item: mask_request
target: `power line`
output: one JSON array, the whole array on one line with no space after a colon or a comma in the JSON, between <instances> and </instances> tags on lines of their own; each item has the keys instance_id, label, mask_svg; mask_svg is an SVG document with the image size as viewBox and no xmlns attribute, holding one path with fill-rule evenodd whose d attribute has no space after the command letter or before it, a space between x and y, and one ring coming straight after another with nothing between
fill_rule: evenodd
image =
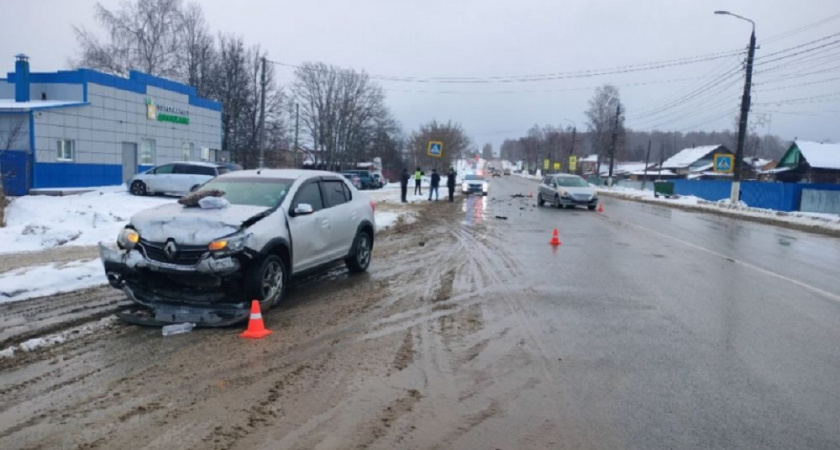
<instances>
[{"instance_id":1,"label":"power line","mask_svg":"<svg viewBox=\"0 0 840 450\"><path fill-rule=\"evenodd\" d=\"M695 89L689 93L656 108L630 116L636 120L655 115L663 111L685 104L685 102L702 95L708 93L710 89L732 79L733 75L740 78L740 66L736 66L719 76L715 79Z\"/></svg>"},{"instance_id":2,"label":"power line","mask_svg":"<svg viewBox=\"0 0 840 450\"><path fill-rule=\"evenodd\" d=\"M835 77L833 78L825 79L811 82L798 84L794 85L784 86L768 89L759 89L758 92L768 92L773 91L784 90L799 87L808 86L812 85L825 83L827 82L840 80L840 77Z\"/></svg>"},{"instance_id":3,"label":"power line","mask_svg":"<svg viewBox=\"0 0 840 450\"><path fill-rule=\"evenodd\" d=\"M725 58L743 53L742 50L720 53L648 63L639 64L609 68L545 74L510 76L464 77L427 77L374 75L368 74L370 78L382 81L450 84L478 84L535 82L565 79L582 78L646 71L693 64ZM320 69L286 63L278 61L268 61L273 64L300 70L323 71Z\"/></svg>"},{"instance_id":4,"label":"power line","mask_svg":"<svg viewBox=\"0 0 840 450\"><path fill-rule=\"evenodd\" d=\"M840 18L840 13L828 17L820 20L816 22L804 25L795 29L772 36L760 42L763 44L768 44L775 41L783 39L792 35L797 34L804 31L810 30L818 26Z\"/></svg>"},{"instance_id":5,"label":"power line","mask_svg":"<svg viewBox=\"0 0 840 450\"><path fill-rule=\"evenodd\" d=\"M813 100L817 100L839 96L840 96L840 91L832 93L814 96L789 99L785 99L777 101L773 101L757 103L754 103L755 106L766 105L778 105L796 103L809 103Z\"/></svg>"},{"instance_id":6,"label":"power line","mask_svg":"<svg viewBox=\"0 0 840 450\"><path fill-rule=\"evenodd\" d=\"M803 54L809 53L817 50L829 47L836 44L840 43L840 39L838 39L819 46L808 49L803 50L788 55L780 56L776 58L768 60L763 59L755 63L756 66L759 66L774 62L784 60L796 56ZM770 55L766 55L765 58ZM837 34L840 35L840 33Z\"/></svg>"}]
</instances>

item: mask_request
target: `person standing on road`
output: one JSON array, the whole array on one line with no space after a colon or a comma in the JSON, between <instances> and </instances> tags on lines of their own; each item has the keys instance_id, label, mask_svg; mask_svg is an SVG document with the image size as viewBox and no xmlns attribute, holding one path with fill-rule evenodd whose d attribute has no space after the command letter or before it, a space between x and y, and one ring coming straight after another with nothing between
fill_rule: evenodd
<instances>
[{"instance_id":1,"label":"person standing on road","mask_svg":"<svg viewBox=\"0 0 840 450\"><path fill-rule=\"evenodd\" d=\"M417 168L414 174L415 182L415 190L414 194L422 196L422 186L421 188L422 177L424 174L419 166Z\"/></svg>"},{"instance_id":2,"label":"person standing on road","mask_svg":"<svg viewBox=\"0 0 840 450\"><path fill-rule=\"evenodd\" d=\"M455 172L454 167L450 166L449 170L447 174L447 184L449 197L449 201L452 202L454 201L454 193L456 181L457 172Z\"/></svg>"},{"instance_id":3,"label":"person standing on road","mask_svg":"<svg viewBox=\"0 0 840 450\"><path fill-rule=\"evenodd\" d=\"M402 203L407 203L407 188L410 177L406 167L404 168L400 176L401 198Z\"/></svg>"},{"instance_id":4,"label":"person standing on road","mask_svg":"<svg viewBox=\"0 0 840 450\"><path fill-rule=\"evenodd\" d=\"M429 193L429 201L433 200L432 199L432 193L434 192L436 202L439 198L439 185L441 177L437 172L436 169L432 169L431 182Z\"/></svg>"}]
</instances>

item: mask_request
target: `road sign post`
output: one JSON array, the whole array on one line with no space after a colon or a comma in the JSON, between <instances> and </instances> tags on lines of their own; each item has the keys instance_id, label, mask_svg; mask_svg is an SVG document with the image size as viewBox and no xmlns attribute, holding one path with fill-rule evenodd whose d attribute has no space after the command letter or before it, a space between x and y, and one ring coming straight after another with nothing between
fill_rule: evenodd
<instances>
[{"instance_id":1,"label":"road sign post","mask_svg":"<svg viewBox=\"0 0 840 450\"><path fill-rule=\"evenodd\" d=\"M576 171L577 158L574 154L569 157L569 162L568 166L570 174L571 173L575 173Z\"/></svg>"},{"instance_id":2,"label":"road sign post","mask_svg":"<svg viewBox=\"0 0 840 450\"><path fill-rule=\"evenodd\" d=\"M553 168L554 172L558 172L560 171L562 166L560 162L555 162L553 166Z\"/></svg>"},{"instance_id":3,"label":"road sign post","mask_svg":"<svg viewBox=\"0 0 840 450\"><path fill-rule=\"evenodd\" d=\"M443 154L443 142L439 141L429 141L427 147L427 154L428 156L440 158Z\"/></svg>"}]
</instances>

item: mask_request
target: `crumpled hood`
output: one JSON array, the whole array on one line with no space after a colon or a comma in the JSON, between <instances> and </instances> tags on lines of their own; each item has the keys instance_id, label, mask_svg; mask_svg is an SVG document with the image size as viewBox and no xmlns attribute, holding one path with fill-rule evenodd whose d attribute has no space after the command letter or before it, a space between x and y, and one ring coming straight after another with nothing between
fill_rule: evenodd
<instances>
[{"instance_id":1,"label":"crumpled hood","mask_svg":"<svg viewBox=\"0 0 840 450\"><path fill-rule=\"evenodd\" d=\"M238 230L244 221L268 209L260 206L234 205L219 209L203 209L199 207L185 207L177 203L172 203L139 212L132 217L130 223L140 234L142 239L154 242L164 242L172 238L178 243L188 245L202 245L207 244L213 240L230 234Z\"/></svg>"}]
</instances>

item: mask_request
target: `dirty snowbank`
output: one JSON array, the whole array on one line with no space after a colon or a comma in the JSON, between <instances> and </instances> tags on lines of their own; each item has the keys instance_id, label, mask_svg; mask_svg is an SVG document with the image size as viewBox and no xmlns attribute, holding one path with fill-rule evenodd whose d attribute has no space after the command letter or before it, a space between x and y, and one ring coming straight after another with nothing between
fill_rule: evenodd
<instances>
[{"instance_id":1,"label":"dirty snowbank","mask_svg":"<svg viewBox=\"0 0 840 450\"><path fill-rule=\"evenodd\" d=\"M14 357L17 352L31 352L39 349L51 347L82 338L109 327L117 321L116 316L108 316L94 322L68 329L58 333L30 339L19 344L8 347L0 351L0 358L9 358Z\"/></svg>"},{"instance_id":2,"label":"dirty snowbank","mask_svg":"<svg viewBox=\"0 0 840 450\"><path fill-rule=\"evenodd\" d=\"M76 195L54 197L50 196L25 196L14 199L6 209L7 226L0 229L0 240L3 244L0 253L11 253L42 250L60 246L83 246L96 245L99 241L114 239L133 214L142 210L162 204L176 202L174 198L158 197L137 197L129 194L123 186L97 188L92 192Z\"/></svg>"},{"instance_id":3,"label":"dirty snowbank","mask_svg":"<svg viewBox=\"0 0 840 450\"><path fill-rule=\"evenodd\" d=\"M745 219L809 230L835 235L840 235L840 215L796 212L787 212L758 208L753 208L742 202L733 206L728 199L715 202L708 201L692 196L684 196L668 199L663 197L655 198L653 191L643 191L615 186L611 188L601 187L597 189L599 193L616 197L651 203L682 207L686 209L709 212Z\"/></svg>"},{"instance_id":4,"label":"dirty snowbank","mask_svg":"<svg viewBox=\"0 0 840 450\"><path fill-rule=\"evenodd\" d=\"M75 261L65 264L55 263L39 266L27 267L0 273L0 304L72 291L105 284L107 280L101 261L97 258L89 261Z\"/></svg>"}]
</instances>

